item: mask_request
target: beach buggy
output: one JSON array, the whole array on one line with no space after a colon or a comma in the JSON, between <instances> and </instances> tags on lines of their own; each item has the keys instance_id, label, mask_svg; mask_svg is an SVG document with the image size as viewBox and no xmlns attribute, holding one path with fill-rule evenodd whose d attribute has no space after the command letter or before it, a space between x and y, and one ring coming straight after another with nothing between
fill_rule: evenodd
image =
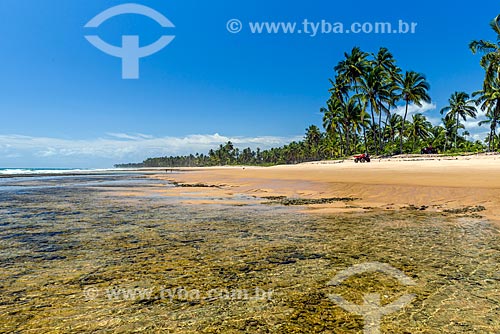
<instances>
[{"instance_id":1,"label":"beach buggy","mask_svg":"<svg viewBox=\"0 0 500 334\"><path fill-rule=\"evenodd\" d=\"M354 156L354 162L357 163L361 162L362 163L368 162L369 164L370 160L371 162L370 155L367 153L363 154Z\"/></svg>"}]
</instances>

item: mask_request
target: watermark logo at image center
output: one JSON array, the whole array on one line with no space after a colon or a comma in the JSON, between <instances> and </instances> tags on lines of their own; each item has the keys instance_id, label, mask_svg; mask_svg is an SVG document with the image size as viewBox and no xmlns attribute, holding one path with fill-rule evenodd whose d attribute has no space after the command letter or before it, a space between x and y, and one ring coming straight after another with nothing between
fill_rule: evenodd
<instances>
[{"instance_id":1,"label":"watermark logo at image center","mask_svg":"<svg viewBox=\"0 0 500 334\"><path fill-rule=\"evenodd\" d=\"M155 54L163 49L174 40L175 36L171 35L163 35L155 42L147 46L140 47L140 37L136 35L126 35L122 36L122 43L121 47L108 44L96 35L86 35L85 38L96 48L109 55L122 59L122 79L139 79L139 59ZM89 21L84 28L98 28L101 24L114 17L125 14L136 14L148 17L155 21L163 28L174 28L175 26L171 21L162 14L152 8L142 5L130 3L116 6L108 9L102 12Z\"/></svg>"},{"instance_id":2,"label":"watermark logo at image center","mask_svg":"<svg viewBox=\"0 0 500 334\"><path fill-rule=\"evenodd\" d=\"M381 305L381 298L380 294L366 294L363 298L363 305L357 305L346 300L338 294L329 294L329 299L334 302L340 307L349 312L363 317L364 321L364 334L380 334L381 319L385 316L396 312L408 305L417 297L413 294L406 294L389 304L385 305ZM385 274L393 278L397 279L399 283L405 286L413 286L417 284L401 271L387 264L376 262L370 262L353 266L338 273L327 285L336 286L341 284L347 279L356 275L377 272Z\"/></svg>"}]
</instances>

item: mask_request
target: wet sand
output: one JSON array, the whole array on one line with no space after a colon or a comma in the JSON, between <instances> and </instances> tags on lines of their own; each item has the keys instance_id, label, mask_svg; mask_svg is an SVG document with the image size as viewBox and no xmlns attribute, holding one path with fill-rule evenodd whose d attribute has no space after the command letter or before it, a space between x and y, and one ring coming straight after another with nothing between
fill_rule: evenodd
<instances>
[{"instance_id":1,"label":"wet sand","mask_svg":"<svg viewBox=\"0 0 500 334\"><path fill-rule=\"evenodd\" d=\"M340 163L329 162L264 168L252 167L236 167L193 169L188 173L154 176L160 179L173 181L189 185L198 184L212 185L217 187L196 188L195 194L203 198L215 194L219 196L231 196L235 194L260 197L281 196L296 198L311 198L350 197L359 199L346 205L315 205L307 207L309 212L334 214L339 212L356 211L365 207L385 209L397 209L409 207L416 207L435 212L442 212L446 210L458 210L477 207L485 207L483 215L500 225L500 156L473 156L456 158L438 158L423 160L402 161L402 159L376 160L369 164L356 164L350 160ZM181 195L186 189L170 189L165 195Z\"/></svg>"}]
</instances>

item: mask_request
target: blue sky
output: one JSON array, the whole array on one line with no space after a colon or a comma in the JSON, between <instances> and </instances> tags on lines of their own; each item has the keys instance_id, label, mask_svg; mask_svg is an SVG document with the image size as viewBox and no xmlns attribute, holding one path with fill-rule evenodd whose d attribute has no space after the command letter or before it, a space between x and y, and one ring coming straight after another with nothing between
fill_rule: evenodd
<instances>
[{"instance_id":1,"label":"blue sky","mask_svg":"<svg viewBox=\"0 0 500 334\"><path fill-rule=\"evenodd\" d=\"M482 1L481 6L459 5L452 1L335 1L319 0L286 2L275 0L229 1L216 0L203 2L192 0L132 1L158 10L175 24L175 28L163 29L154 20L138 15L122 15L111 19L92 32L111 44L120 45L122 35L140 35L141 45L150 44L166 33L176 36L175 40L160 52L140 60L140 80L121 80L121 59L104 54L83 38L90 32L83 25L104 10L129 1L61 0L1 0L0 5L1 58L0 67L0 114L0 167L109 167L118 162L139 161L150 156L203 152L229 138L241 146L266 147L281 144L301 136L309 124L321 124L320 108L328 98L329 78L333 76L333 67L353 45L374 53L382 46L388 47L404 70L413 70L424 73L431 85L432 104L422 110L437 123L440 109L446 105L448 97L456 90L471 92L480 88L483 75L478 56L473 56L466 45L473 39L495 39L488 22L499 13L497 1ZM418 23L416 33L403 35L345 34L311 36L283 34L259 35L250 33L247 23L262 21L301 21L305 20L346 23L387 21L397 23L399 19ZM243 30L238 34L228 33L225 22L235 18L243 22ZM487 130L476 129L470 122L470 131L477 134Z\"/></svg>"}]
</instances>

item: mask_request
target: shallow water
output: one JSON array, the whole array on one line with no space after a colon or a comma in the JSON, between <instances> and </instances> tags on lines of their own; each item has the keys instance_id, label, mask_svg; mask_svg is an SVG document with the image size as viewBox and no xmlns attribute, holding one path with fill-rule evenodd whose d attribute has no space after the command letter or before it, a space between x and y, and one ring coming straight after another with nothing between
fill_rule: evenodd
<instances>
[{"instance_id":1,"label":"shallow water","mask_svg":"<svg viewBox=\"0 0 500 334\"><path fill-rule=\"evenodd\" d=\"M52 188L59 188L66 187L70 188L83 187L127 187L140 186L144 187L161 185L164 186L173 186L167 182L148 178L141 175L124 173L122 174L116 174L112 176L108 175L54 176L13 177L5 178L0 178L0 194L3 192L17 192L25 190L46 190Z\"/></svg>"},{"instance_id":2,"label":"shallow water","mask_svg":"<svg viewBox=\"0 0 500 334\"><path fill-rule=\"evenodd\" d=\"M384 305L406 294L414 294L415 298L408 306L382 318L381 333L500 333L500 238L497 229L481 218L410 211L379 211L324 217L301 214L288 207L263 205L258 200L247 206L213 205L182 205L179 200L159 197L126 198L115 196L109 190L114 188L159 186L157 182L136 176L128 183L128 176L88 177L14 181L10 191L0 191L0 332L47 333L91 332L242 333L362 333L365 324L362 317L345 311L327 296L336 294L353 303L361 305L366 294L380 293ZM407 287L386 274L370 273L354 275L337 286L327 285L339 272L354 265L374 262L384 263L402 271L416 283Z\"/></svg>"}]
</instances>

